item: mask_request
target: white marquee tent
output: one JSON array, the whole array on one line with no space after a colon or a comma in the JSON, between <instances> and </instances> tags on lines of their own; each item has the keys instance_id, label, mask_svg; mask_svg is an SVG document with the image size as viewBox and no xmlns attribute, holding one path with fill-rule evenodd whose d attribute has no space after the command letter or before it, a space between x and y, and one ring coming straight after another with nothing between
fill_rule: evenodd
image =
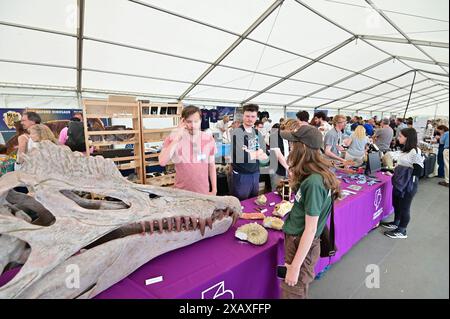
<instances>
[{"instance_id":1,"label":"white marquee tent","mask_svg":"<svg viewBox=\"0 0 450 319\"><path fill-rule=\"evenodd\" d=\"M318 108L346 114L362 113L383 116L404 113L408 105L408 114L448 115L449 93L449 25L448 0L153 0L0 0L0 107L78 107L82 97L102 97L109 94L133 95L153 100L181 100L185 103L204 105L238 105L249 102L258 103L266 108L280 111Z\"/></svg>"}]
</instances>

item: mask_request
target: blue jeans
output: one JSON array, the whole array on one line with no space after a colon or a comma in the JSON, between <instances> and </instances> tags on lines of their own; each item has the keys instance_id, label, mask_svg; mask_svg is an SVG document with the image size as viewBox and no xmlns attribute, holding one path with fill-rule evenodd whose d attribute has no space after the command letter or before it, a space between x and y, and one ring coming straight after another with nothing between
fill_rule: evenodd
<instances>
[{"instance_id":1,"label":"blue jeans","mask_svg":"<svg viewBox=\"0 0 450 319\"><path fill-rule=\"evenodd\" d=\"M254 197L258 196L259 190L259 185L260 173L258 172L250 174L243 174L232 171L231 181L232 187L232 195L236 197L241 201Z\"/></svg>"}]
</instances>

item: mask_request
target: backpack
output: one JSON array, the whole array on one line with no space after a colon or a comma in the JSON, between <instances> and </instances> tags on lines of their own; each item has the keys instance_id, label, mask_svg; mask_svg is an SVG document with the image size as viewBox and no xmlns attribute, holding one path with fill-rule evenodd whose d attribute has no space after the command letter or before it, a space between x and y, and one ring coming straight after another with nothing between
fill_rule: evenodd
<instances>
[{"instance_id":1,"label":"backpack","mask_svg":"<svg viewBox=\"0 0 450 319\"><path fill-rule=\"evenodd\" d=\"M84 130L84 126L82 122L72 121L69 123L68 130L68 134L67 132L68 138L66 144L72 151L84 152L86 151L85 138Z\"/></svg>"}]
</instances>

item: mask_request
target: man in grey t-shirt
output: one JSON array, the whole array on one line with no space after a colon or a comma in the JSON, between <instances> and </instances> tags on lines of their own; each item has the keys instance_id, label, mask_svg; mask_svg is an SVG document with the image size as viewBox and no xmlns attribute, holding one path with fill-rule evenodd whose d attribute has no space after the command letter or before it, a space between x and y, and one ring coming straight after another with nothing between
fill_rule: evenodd
<instances>
[{"instance_id":1,"label":"man in grey t-shirt","mask_svg":"<svg viewBox=\"0 0 450 319\"><path fill-rule=\"evenodd\" d=\"M385 118L382 122L381 124L382 128L377 130L376 131L374 137L374 141L376 145L377 145L381 152L386 152L390 150L390 146L394 135L394 131L392 129L389 125L389 119Z\"/></svg>"},{"instance_id":2,"label":"man in grey t-shirt","mask_svg":"<svg viewBox=\"0 0 450 319\"><path fill-rule=\"evenodd\" d=\"M343 141L342 138L342 131L345 127L346 123L346 117L342 115L338 115L333 118L334 127L326 133L324 140L325 154L329 159L333 160L337 160L344 163L346 161L340 156L342 150L343 152L343 148L341 145Z\"/></svg>"}]
</instances>

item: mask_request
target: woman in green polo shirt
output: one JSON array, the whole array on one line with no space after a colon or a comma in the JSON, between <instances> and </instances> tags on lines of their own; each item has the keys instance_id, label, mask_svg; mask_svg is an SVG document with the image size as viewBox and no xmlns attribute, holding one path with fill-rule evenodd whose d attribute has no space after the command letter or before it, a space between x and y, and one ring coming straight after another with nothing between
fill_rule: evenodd
<instances>
[{"instance_id":1,"label":"woman in green polo shirt","mask_svg":"<svg viewBox=\"0 0 450 319\"><path fill-rule=\"evenodd\" d=\"M339 182L330 169L333 165L323 157L319 150L322 145L322 135L318 129L311 126L303 126L293 132L285 131L281 133L282 137L292 142L292 146L288 161L291 187L296 193L294 205L284 225L283 230L285 234L285 259L287 270L285 280L281 283L282 299L302 299L307 298L309 285L315 278L314 268L320 256L320 236L326 224L332 205L332 198L339 197Z\"/></svg>"}]
</instances>

